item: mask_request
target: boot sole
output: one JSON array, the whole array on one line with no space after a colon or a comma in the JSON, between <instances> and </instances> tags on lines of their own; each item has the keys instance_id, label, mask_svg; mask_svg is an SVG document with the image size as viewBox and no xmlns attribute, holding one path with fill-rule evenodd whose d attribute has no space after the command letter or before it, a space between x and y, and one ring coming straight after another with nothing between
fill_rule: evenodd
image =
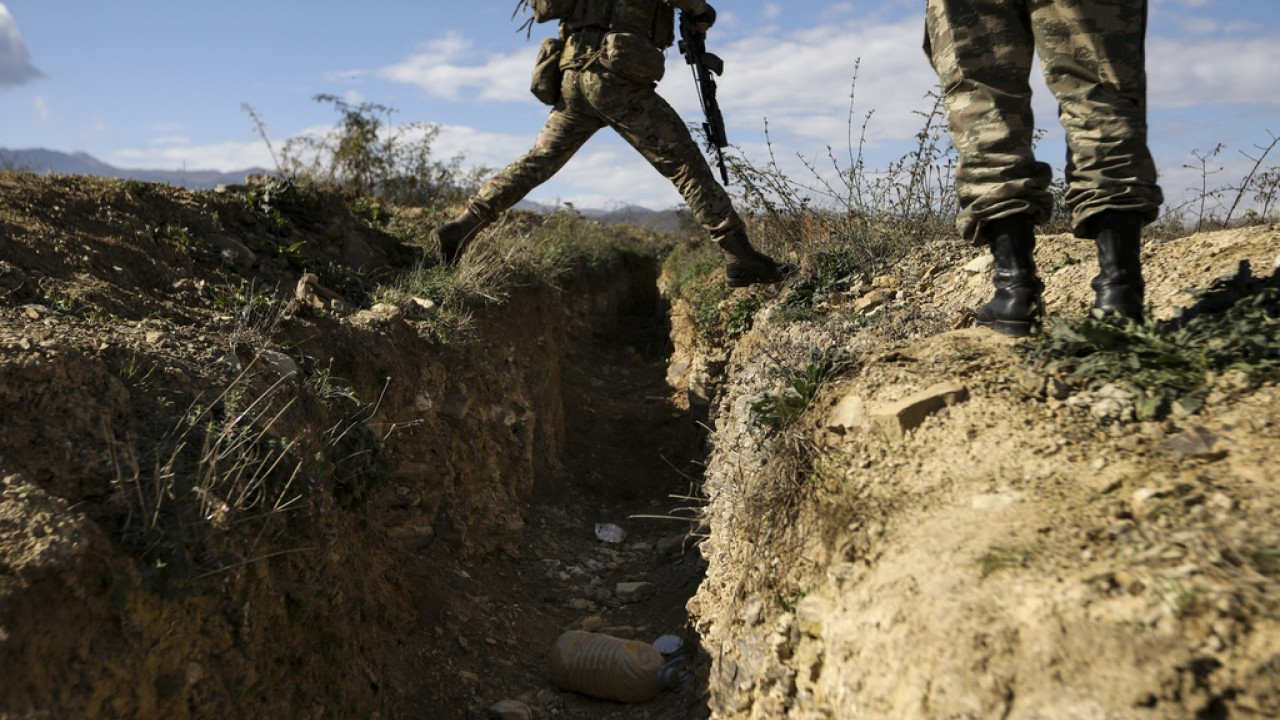
<instances>
[{"instance_id":1,"label":"boot sole","mask_svg":"<svg viewBox=\"0 0 1280 720\"><path fill-rule=\"evenodd\" d=\"M989 321L976 320L978 326L993 330L1001 334L1012 337L1027 337L1041 333L1041 322L1026 321L993 320Z\"/></svg>"}]
</instances>

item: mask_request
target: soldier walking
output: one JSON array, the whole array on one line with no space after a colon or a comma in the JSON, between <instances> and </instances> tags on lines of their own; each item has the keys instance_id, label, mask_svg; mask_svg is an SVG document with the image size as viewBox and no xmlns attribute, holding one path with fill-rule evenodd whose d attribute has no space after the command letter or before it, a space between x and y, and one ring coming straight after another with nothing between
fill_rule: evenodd
<instances>
[{"instance_id":1,"label":"soldier walking","mask_svg":"<svg viewBox=\"0 0 1280 720\"><path fill-rule=\"evenodd\" d=\"M1034 266L1035 225L1047 222L1052 209L1050 166L1035 159L1032 149L1034 128L1029 80L1034 52L1038 50L1046 83L1057 99L1068 146L1065 199L1075 236L1096 241L1100 273L1093 279L1094 307L1103 313L1141 319L1145 290L1140 265L1141 229L1156 218L1163 199L1147 140L1145 51L1148 0L927 0L925 51L940 79L952 140L959 153L956 187L961 210L957 225L964 238L978 245L989 245L995 259L994 296L977 314L978 324L1011 336L1024 336L1040 330L1043 286Z\"/></svg>"},{"instance_id":2,"label":"soldier walking","mask_svg":"<svg viewBox=\"0 0 1280 720\"><path fill-rule=\"evenodd\" d=\"M696 219L726 254L726 277L730 287L779 282L784 276L777 262L750 246L744 224L723 187L716 181L709 164L678 114L655 90L666 69L664 50L675 42L675 8L689 14L702 34L715 22L715 10L703 0L577 0L558 26L563 49L558 67L564 73L553 109L531 150L490 179L467 203L460 215L435 230L444 262L455 265L476 235L535 188L550 179L598 129L610 126L677 188Z\"/></svg>"}]
</instances>

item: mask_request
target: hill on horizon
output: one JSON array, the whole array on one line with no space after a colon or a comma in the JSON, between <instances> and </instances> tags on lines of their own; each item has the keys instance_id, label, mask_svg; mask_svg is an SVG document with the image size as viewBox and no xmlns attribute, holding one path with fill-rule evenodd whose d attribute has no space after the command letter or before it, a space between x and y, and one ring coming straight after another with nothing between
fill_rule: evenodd
<instances>
[{"instance_id":1,"label":"hill on horizon","mask_svg":"<svg viewBox=\"0 0 1280 720\"><path fill-rule=\"evenodd\" d=\"M42 148L18 149L0 148L0 169L24 170L40 174L52 173L126 179L165 184L192 190L210 190L222 185L243 184L248 176L272 171L258 167L226 172L215 170L170 170L123 168L103 162L84 152L69 153ZM660 232L676 231L681 226L679 209L656 210L634 205L621 205L610 209L575 208L581 215L608 224L625 223ZM539 213L553 212L558 206L524 200L517 207Z\"/></svg>"},{"instance_id":2,"label":"hill on horizon","mask_svg":"<svg viewBox=\"0 0 1280 720\"><path fill-rule=\"evenodd\" d=\"M39 148L17 150L0 148L0 167L36 172L81 175L137 180L171 185L192 190L212 189L222 184L242 184L248 175L269 171L258 167L226 172L206 169L172 170L122 168L103 162L84 152L69 153Z\"/></svg>"}]
</instances>

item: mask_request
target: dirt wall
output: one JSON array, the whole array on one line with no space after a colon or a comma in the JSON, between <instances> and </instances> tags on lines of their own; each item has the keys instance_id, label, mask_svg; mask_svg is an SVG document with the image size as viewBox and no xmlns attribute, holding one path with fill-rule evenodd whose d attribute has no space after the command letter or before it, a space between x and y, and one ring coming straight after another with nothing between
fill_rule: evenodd
<instances>
[{"instance_id":1,"label":"dirt wall","mask_svg":"<svg viewBox=\"0 0 1280 720\"><path fill-rule=\"evenodd\" d=\"M338 259L354 267L405 262L397 241L353 220L339 203L296 221L286 232L245 210L242 197L84 179L5 174L0 210L6 229L0 248L0 396L3 400L0 468L0 718L407 717L423 708L450 708L441 718L466 713L449 658L458 648L405 643L453 606L469 602L450 588L461 563L521 553L530 497L539 483L561 483L565 433L563 362L573 343L609 325L636 302L654 302L653 267L627 267L606 282L519 293L500 307L476 313L467 341L441 345L394 306L247 317L230 310L222 299L276 287L289 294L304 270Z\"/></svg>"}]
</instances>

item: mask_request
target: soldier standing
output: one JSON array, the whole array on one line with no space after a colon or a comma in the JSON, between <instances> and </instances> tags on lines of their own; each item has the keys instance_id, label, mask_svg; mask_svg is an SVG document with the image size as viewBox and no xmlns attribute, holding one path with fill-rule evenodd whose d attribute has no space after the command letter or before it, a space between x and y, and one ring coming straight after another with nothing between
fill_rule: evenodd
<instances>
[{"instance_id":1,"label":"soldier standing","mask_svg":"<svg viewBox=\"0 0 1280 720\"><path fill-rule=\"evenodd\" d=\"M689 14L703 34L715 21L715 10L703 0L576 0L569 16L560 20L559 35L564 44L559 66L563 73L559 96L532 149L493 177L469 200L461 214L435 231L445 263L456 264L475 235L558 171L597 130L610 126L677 188L696 219L726 254L726 277L730 287L779 282L784 275L776 262L750 246L744 224L723 187L715 180L709 164L678 114L655 90L666 69L664 50L675 42L675 8Z\"/></svg>"},{"instance_id":2,"label":"soldier standing","mask_svg":"<svg viewBox=\"0 0 1280 720\"><path fill-rule=\"evenodd\" d=\"M1145 290L1140 265L1141 228L1155 219L1163 199L1147 140L1145 51L1148 0L927 0L925 51L939 77L953 142L960 154L955 183L961 209L957 226L965 239L991 248L995 262L995 296L978 311L977 323L1015 337L1038 331L1042 317L1042 284L1034 269L1034 226L1048 220L1052 207L1050 166L1036 161L1032 149L1034 126L1028 77L1037 50L1047 85L1057 99L1068 145L1065 198L1075 236L1096 240L1100 273L1093 279L1094 307L1103 313L1141 319Z\"/></svg>"}]
</instances>

